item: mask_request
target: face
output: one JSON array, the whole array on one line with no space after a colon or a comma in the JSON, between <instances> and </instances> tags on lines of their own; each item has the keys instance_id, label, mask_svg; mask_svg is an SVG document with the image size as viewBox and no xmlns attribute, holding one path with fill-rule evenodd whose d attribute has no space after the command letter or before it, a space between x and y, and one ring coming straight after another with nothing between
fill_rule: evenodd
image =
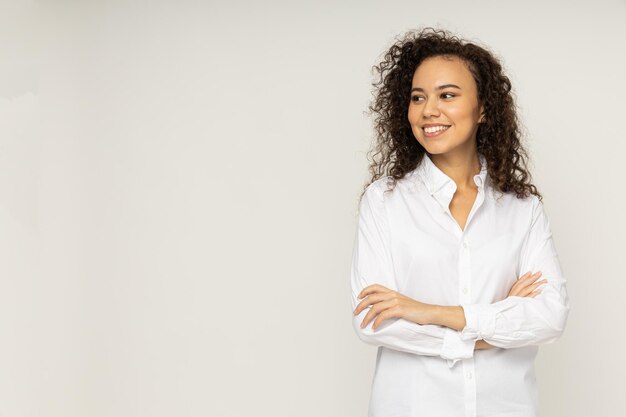
<instances>
[{"instance_id":1,"label":"face","mask_svg":"<svg viewBox=\"0 0 626 417\"><path fill-rule=\"evenodd\" d=\"M425 59L417 68L413 75L411 95L408 113L408 117L414 136L423 147L431 154L457 153L472 152L476 149L476 134L479 124L483 120L482 115L484 108L478 101L477 87L473 77L463 61L457 58L446 58L438 56ZM434 131L430 128L426 129L429 125L433 125Z\"/></svg>"}]
</instances>

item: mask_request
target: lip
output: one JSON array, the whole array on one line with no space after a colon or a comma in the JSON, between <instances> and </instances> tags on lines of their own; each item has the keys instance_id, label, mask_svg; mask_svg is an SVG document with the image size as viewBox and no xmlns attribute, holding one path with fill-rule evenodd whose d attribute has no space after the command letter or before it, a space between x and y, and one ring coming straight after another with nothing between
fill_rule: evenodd
<instances>
[{"instance_id":1,"label":"lip","mask_svg":"<svg viewBox=\"0 0 626 417\"><path fill-rule=\"evenodd\" d=\"M431 123L422 125L422 128L428 127L443 126L451 126L449 125L448 125L440 123L436 123L430 124Z\"/></svg>"},{"instance_id":2,"label":"lip","mask_svg":"<svg viewBox=\"0 0 626 417\"><path fill-rule=\"evenodd\" d=\"M436 137L446 132L450 127L450 125L438 124L427 124L422 126L422 129L425 137L429 138ZM424 129L424 128L429 127L433 127L435 126L448 126L448 129L437 131L433 133L427 133Z\"/></svg>"}]
</instances>

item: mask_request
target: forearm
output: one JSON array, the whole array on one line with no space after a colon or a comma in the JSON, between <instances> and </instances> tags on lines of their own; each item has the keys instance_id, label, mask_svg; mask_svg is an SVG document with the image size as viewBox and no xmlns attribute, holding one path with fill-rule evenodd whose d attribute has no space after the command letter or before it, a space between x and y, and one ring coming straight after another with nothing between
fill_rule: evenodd
<instances>
[{"instance_id":1,"label":"forearm","mask_svg":"<svg viewBox=\"0 0 626 417\"><path fill-rule=\"evenodd\" d=\"M451 328L459 331L463 329L466 325L464 310L461 306L450 306L432 305L432 315L431 324L435 324ZM480 350L493 348L494 346L479 338L476 342L474 350Z\"/></svg>"},{"instance_id":2,"label":"forearm","mask_svg":"<svg viewBox=\"0 0 626 417\"><path fill-rule=\"evenodd\" d=\"M432 305L432 313L431 324L439 325L451 328L460 331L466 326L465 314L463 308L460 306L454 306Z\"/></svg>"}]
</instances>

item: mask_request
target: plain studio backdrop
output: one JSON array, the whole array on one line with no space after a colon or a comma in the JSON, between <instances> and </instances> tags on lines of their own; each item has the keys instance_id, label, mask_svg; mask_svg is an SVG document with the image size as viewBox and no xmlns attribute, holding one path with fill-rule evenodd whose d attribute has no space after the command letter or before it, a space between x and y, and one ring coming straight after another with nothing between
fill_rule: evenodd
<instances>
[{"instance_id":1,"label":"plain studio backdrop","mask_svg":"<svg viewBox=\"0 0 626 417\"><path fill-rule=\"evenodd\" d=\"M624 182L626 75L626 3L622 1L570 2L423 1L193 2L175 1L46 1L2 3L0 17L0 417L241 416L365 416L377 348L362 343L352 331L349 298L349 267L357 216L357 197L367 177L365 154L373 137L372 122L364 113L371 97L372 68L397 35L424 25L444 28L488 47L500 57L513 84L531 156L533 178L543 195L573 306L564 336L555 344L541 346L537 364L541 411L547 417L617 416L626 414L623 392L624 302Z\"/></svg>"}]
</instances>

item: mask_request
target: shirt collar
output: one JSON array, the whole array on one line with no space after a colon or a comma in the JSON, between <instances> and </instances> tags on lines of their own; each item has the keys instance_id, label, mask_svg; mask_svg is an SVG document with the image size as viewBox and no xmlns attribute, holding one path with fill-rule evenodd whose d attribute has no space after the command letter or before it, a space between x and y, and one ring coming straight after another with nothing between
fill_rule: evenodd
<instances>
[{"instance_id":1,"label":"shirt collar","mask_svg":"<svg viewBox=\"0 0 626 417\"><path fill-rule=\"evenodd\" d=\"M450 183L455 184L453 180L435 165L427 153L425 153L421 162L414 171L414 174L421 178L431 195L435 194L443 187ZM487 162L485 156L479 153L478 155L481 165L481 169L479 173L474 176L474 181L479 189L483 189L487 179Z\"/></svg>"}]
</instances>

